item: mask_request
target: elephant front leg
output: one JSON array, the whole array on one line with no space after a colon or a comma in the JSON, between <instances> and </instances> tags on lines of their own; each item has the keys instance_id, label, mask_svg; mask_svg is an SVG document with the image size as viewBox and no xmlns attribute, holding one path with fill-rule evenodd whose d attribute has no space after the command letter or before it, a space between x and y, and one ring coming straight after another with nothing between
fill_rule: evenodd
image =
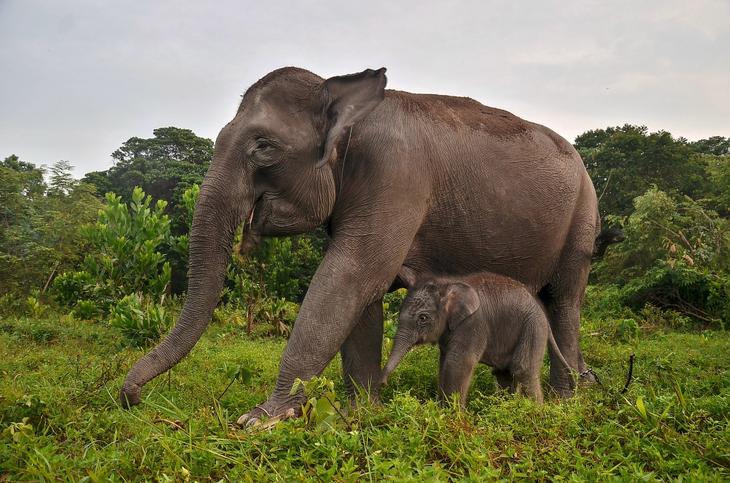
<instances>
[{"instance_id":1,"label":"elephant front leg","mask_svg":"<svg viewBox=\"0 0 730 483\"><path fill-rule=\"evenodd\" d=\"M383 312L382 299L378 299L365 309L359 321L345 341L341 350L344 382L349 398L354 401L357 393L356 386L366 390L372 401L378 401L381 381L381 365L383 334Z\"/></svg>"},{"instance_id":2,"label":"elephant front leg","mask_svg":"<svg viewBox=\"0 0 730 483\"><path fill-rule=\"evenodd\" d=\"M377 339L382 338L382 328L374 328L379 316L382 321L382 313L376 308L396 274L406 251L390 258L374 260L370 251L363 259L336 247L331 245L315 275L301 307L291 335L281 360L280 369L275 389L267 401L240 417L238 425L248 425L256 423L262 416L275 417L286 417L300 414L305 397L302 391L291 394L292 387L296 379L308 380L320 374L356 329L356 332L346 345L346 368L356 370L355 379L357 383L372 381L374 375L379 377L380 343ZM367 317L367 323L360 328L355 328ZM381 254L388 256L387 250L380 250ZM379 267L374 274L371 267Z\"/></svg>"},{"instance_id":3,"label":"elephant front leg","mask_svg":"<svg viewBox=\"0 0 730 483\"><path fill-rule=\"evenodd\" d=\"M439 377L439 390L441 398L447 399L454 394L458 394L461 406L465 407L469 388L472 380L473 373L478 362L478 358L473 357L458 350L451 349L442 359Z\"/></svg>"}]
</instances>

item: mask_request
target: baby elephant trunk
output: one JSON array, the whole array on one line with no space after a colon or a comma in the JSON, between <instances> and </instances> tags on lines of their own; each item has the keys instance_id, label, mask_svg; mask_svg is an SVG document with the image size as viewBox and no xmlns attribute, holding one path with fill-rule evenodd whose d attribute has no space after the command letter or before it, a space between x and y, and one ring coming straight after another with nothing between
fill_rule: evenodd
<instances>
[{"instance_id":1,"label":"baby elephant trunk","mask_svg":"<svg viewBox=\"0 0 730 483\"><path fill-rule=\"evenodd\" d=\"M407 337L397 334L394 341L394 345L387 362L382 374L382 384L387 384L388 377L399 364L407 352L413 347L414 343Z\"/></svg>"}]
</instances>

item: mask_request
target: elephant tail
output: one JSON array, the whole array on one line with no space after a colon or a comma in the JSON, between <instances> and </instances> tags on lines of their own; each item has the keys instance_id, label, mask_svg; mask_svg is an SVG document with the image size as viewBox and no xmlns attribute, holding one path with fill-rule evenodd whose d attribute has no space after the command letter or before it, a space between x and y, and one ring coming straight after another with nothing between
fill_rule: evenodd
<instances>
[{"instance_id":1,"label":"elephant tail","mask_svg":"<svg viewBox=\"0 0 730 483\"><path fill-rule=\"evenodd\" d=\"M606 229L605 229L599 233L595 240L592 259L596 260L602 257L605 253L609 245L621 242L625 240L625 235L622 229L615 227Z\"/></svg>"},{"instance_id":2,"label":"elephant tail","mask_svg":"<svg viewBox=\"0 0 730 483\"><path fill-rule=\"evenodd\" d=\"M573 370L565 359L555 340L552 330L548 324L548 342L550 350L553 354L558 360L563 367L567 374L572 374L576 371Z\"/></svg>"}]
</instances>

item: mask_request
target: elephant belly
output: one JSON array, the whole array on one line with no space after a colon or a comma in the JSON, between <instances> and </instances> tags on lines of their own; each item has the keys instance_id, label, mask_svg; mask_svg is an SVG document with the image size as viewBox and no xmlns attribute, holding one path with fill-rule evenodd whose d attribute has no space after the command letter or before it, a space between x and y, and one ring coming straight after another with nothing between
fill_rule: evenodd
<instances>
[{"instance_id":1,"label":"elephant belly","mask_svg":"<svg viewBox=\"0 0 730 483\"><path fill-rule=\"evenodd\" d=\"M439 157L430 164L444 172L433 187L430 210L414 241L406 263L432 272L455 275L480 271L491 271L519 280L535 291L543 287L555 270L566 242L587 175L580 159L575 152L559 151L551 138L536 130L529 135L507 140L476 134L470 145L442 143L434 156Z\"/></svg>"}]
</instances>

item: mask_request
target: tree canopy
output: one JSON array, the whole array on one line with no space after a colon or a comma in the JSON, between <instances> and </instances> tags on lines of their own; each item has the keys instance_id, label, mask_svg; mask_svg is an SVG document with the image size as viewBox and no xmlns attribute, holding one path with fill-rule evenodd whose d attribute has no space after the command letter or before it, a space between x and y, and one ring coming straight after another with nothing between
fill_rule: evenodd
<instances>
[{"instance_id":1,"label":"tree canopy","mask_svg":"<svg viewBox=\"0 0 730 483\"><path fill-rule=\"evenodd\" d=\"M152 138L131 137L111 154L116 164L105 171L89 172L83 180L96 185L101 196L108 192L113 192L126 201L130 201L134 188L140 187L155 200L166 200L173 214L179 215L177 208L181 201L182 193L193 185L201 183L213 156L213 141L197 136L191 130L174 127L165 127L154 129Z\"/></svg>"},{"instance_id":2,"label":"tree canopy","mask_svg":"<svg viewBox=\"0 0 730 483\"><path fill-rule=\"evenodd\" d=\"M694 198L701 198L710 189L707 180L705 152L721 149L722 143L715 138L699 141L693 145L664 131L649 133L646 126L627 125L587 131L576 138L575 145L582 157L600 198L601 215L629 215L633 210L633 200L654 185L662 191L674 192Z\"/></svg>"}]
</instances>

